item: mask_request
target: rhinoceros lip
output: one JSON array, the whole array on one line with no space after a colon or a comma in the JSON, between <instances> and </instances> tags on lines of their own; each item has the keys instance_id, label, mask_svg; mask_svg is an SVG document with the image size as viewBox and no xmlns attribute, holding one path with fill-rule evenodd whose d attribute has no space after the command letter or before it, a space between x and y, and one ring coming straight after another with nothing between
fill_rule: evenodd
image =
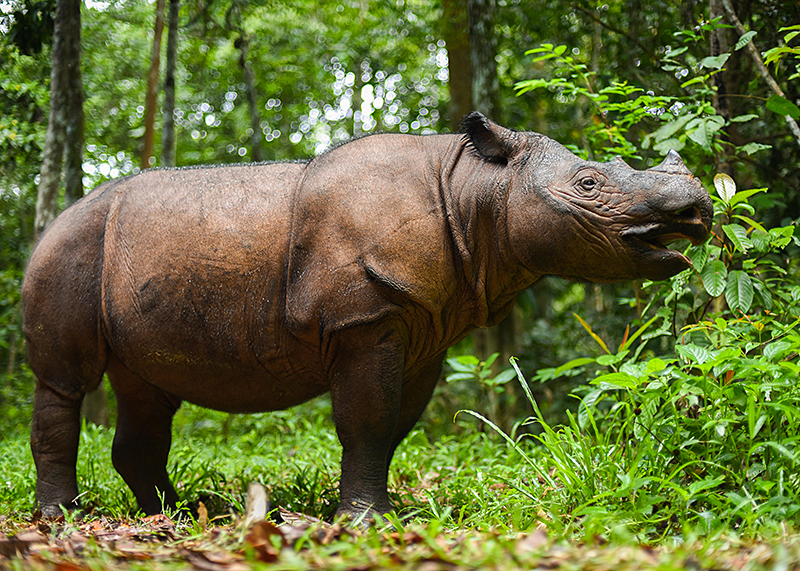
<instances>
[{"instance_id":1,"label":"rhinoceros lip","mask_svg":"<svg viewBox=\"0 0 800 571\"><path fill-rule=\"evenodd\" d=\"M704 242L708 235L708 230L703 223L685 222L680 223L656 223L646 224L625 229L620 233L623 238L636 240L645 244L654 249L661 250L668 249L667 244L683 239L688 239L694 246Z\"/></svg>"},{"instance_id":2,"label":"rhinoceros lip","mask_svg":"<svg viewBox=\"0 0 800 571\"><path fill-rule=\"evenodd\" d=\"M669 223L652 223L629 228L621 232L622 237L630 242L642 257L642 262L656 262L661 269L651 275L656 279L664 279L677 272L682 268L691 267L692 263L684 254L675 250L668 248L669 243L683 239L689 239L694 246L702 243L708 235L708 230L704 224L691 222L671 222Z\"/></svg>"}]
</instances>

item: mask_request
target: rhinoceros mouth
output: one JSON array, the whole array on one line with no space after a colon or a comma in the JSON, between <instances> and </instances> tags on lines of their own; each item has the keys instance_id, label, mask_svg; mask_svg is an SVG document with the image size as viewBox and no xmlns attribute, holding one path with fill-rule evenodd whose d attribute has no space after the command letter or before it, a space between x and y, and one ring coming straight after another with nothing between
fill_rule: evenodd
<instances>
[{"instance_id":1,"label":"rhinoceros mouth","mask_svg":"<svg viewBox=\"0 0 800 571\"><path fill-rule=\"evenodd\" d=\"M678 240L687 239L694 245L698 245L705 241L709 233L709 229L699 216L677 218L666 222L654 222L630 227L621 231L621 236L626 239L636 240L645 244L652 248L660 250L668 249L667 245Z\"/></svg>"},{"instance_id":2,"label":"rhinoceros mouth","mask_svg":"<svg viewBox=\"0 0 800 571\"><path fill-rule=\"evenodd\" d=\"M650 279L665 279L692 265L690 260L682 253L669 248L668 245L678 240L687 239L694 245L701 244L707 237L709 232L703 221L685 220L673 220L663 223L649 223L628 228L622 231L621 235L638 254L644 275Z\"/></svg>"}]
</instances>

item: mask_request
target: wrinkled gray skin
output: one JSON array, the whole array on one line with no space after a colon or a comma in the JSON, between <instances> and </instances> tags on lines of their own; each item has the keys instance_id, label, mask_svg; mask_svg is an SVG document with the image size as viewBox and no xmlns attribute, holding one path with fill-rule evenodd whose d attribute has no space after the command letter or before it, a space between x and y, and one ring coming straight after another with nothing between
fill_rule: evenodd
<instances>
[{"instance_id":1,"label":"wrinkled gray skin","mask_svg":"<svg viewBox=\"0 0 800 571\"><path fill-rule=\"evenodd\" d=\"M81 400L107 373L118 400L118 421L112 451L113 462L147 515L160 512L159 490L170 507L179 500L166 472L173 415L183 400L219 410L245 412L285 409L330 391L336 428L343 447L339 515L388 513L387 474L393 452L419 418L437 383L445 350L475 328L494 324L509 312L518 293L547 274L603 283L636 278L664 279L689 266L687 258L663 245L681 237L698 243L707 237L713 209L707 194L673 151L659 167L637 172L619 159L606 163L585 162L545 135L508 130L475 113L465 118L463 135L416 136L376 135L349 142L304 164L253 165L149 171L102 185L66 211L48 229L32 255L23 285L24 325L31 366L37 377L31 444L37 470L37 503L46 516L77 505L76 459L79 437Z\"/></svg>"}]
</instances>

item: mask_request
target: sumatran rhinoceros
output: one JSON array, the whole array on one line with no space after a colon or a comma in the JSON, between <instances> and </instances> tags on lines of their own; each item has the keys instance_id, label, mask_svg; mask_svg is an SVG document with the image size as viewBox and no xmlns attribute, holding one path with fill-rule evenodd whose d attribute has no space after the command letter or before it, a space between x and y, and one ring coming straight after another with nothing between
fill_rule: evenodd
<instances>
[{"instance_id":1,"label":"sumatran rhinoceros","mask_svg":"<svg viewBox=\"0 0 800 571\"><path fill-rule=\"evenodd\" d=\"M491 326L507 315L520 292L547 274L591 282L666 278L690 266L688 258L664 245L682 237L698 243L707 238L713 212L708 194L673 150L659 166L638 172L618 158L606 163L586 162L544 135L509 130L474 112L465 118L462 134L419 136L383 134L353 140L307 162L153 170L105 183L61 214L46 231L31 257L23 285L24 325L30 364L37 378L31 444L38 474L36 499L45 516L77 505L76 458L79 440L81 400L107 374L117 399L118 417L112 452L113 463L148 515L179 501L166 471L173 415L183 400L223 411L249 412L285 409L330 391L336 429L343 448L338 515L373 515L391 511L386 476L395 449L418 420L438 383L445 350L477 327Z\"/></svg>"}]
</instances>

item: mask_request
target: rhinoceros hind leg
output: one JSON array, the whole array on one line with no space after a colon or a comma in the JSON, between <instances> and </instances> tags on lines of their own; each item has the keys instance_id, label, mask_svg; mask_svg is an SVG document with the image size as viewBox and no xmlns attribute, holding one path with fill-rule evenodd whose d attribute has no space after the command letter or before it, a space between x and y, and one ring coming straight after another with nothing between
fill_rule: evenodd
<instances>
[{"instance_id":1,"label":"rhinoceros hind leg","mask_svg":"<svg viewBox=\"0 0 800 571\"><path fill-rule=\"evenodd\" d=\"M169 479L166 468L171 442L172 417L180 405L179 399L146 382L126 368L117 359L110 359L108 372L109 380L117 398L118 412L117 425L112 447L112 457L113 465L134 493L140 508L148 515L161 513L164 507L175 508L178 500L177 494Z\"/></svg>"},{"instance_id":2,"label":"rhinoceros hind leg","mask_svg":"<svg viewBox=\"0 0 800 571\"><path fill-rule=\"evenodd\" d=\"M65 397L40 381L36 386L31 434L31 448L37 471L36 500L39 509L46 518L62 515L62 507L69 509L78 508L76 466L80 429L80 410L82 399L77 395Z\"/></svg>"}]
</instances>

